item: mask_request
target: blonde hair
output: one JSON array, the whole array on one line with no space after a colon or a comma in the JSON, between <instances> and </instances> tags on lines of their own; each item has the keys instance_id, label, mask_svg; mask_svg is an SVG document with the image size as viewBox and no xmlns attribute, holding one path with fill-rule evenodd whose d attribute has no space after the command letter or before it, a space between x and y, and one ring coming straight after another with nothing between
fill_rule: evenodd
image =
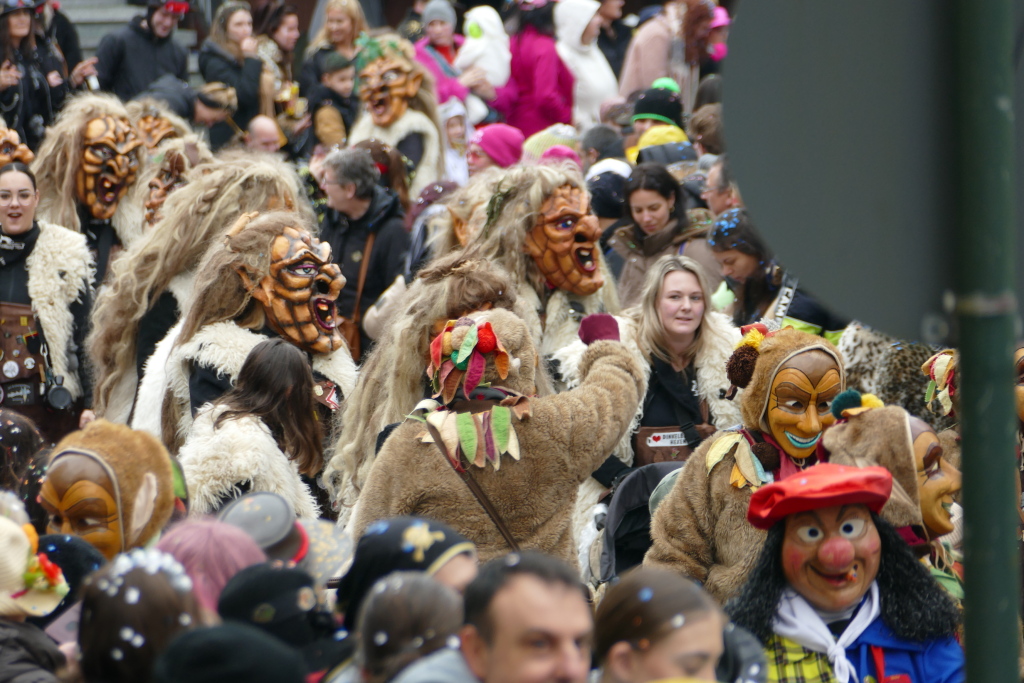
<instances>
[{"instance_id":1,"label":"blonde hair","mask_svg":"<svg viewBox=\"0 0 1024 683\"><path fill-rule=\"evenodd\" d=\"M333 48L333 44L328 40L327 15L332 11L341 11L348 15L352 23L352 41L353 45L360 34L368 31L368 25L359 0L328 0L324 15L324 24L310 43L306 51L307 59L322 48Z\"/></svg>"},{"instance_id":2,"label":"blonde hair","mask_svg":"<svg viewBox=\"0 0 1024 683\"><path fill-rule=\"evenodd\" d=\"M678 361L685 367L699 354L705 342L703 333L707 316L710 312L711 293L707 276L702 266L692 258L671 254L660 257L648 270L639 303L624 313L636 322L638 343L642 351L649 361L656 357L669 363L673 361L668 351L668 342L659 309L660 300L665 278L672 272L687 272L693 274L698 281L705 307L701 323L696 330L693 342Z\"/></svg>"},{"instance_id":3,"label":"blonde hair","mask_svg":"<svg viewBox=\"0 0 1024 683\"><path fill-rule=\"evenodd\" d=\"M297 177L284 161L271 155L235 153L213 166L199 167L186 173L189 183L170 194L162 209L163 218L113 263L110 285L101 291L93 312L93 330L85 343L95 372L95 410L102 415L122 377L134 367L140 322L176 276L191 270L199 273L195 292L200 293L204 272L196 269L207 250L242 212L263 211L280 204L296 207L299 213L299 225L307 226L315 224ZM245 308L242 299L234 299L238 308ZM233 272L229 280L240 280ZM178 303L183 309L188 302Z\"/></svg>"},{"instance_id":4,"label":"blonde hair","mask_svg":"<svg viewBox=\"0 0 1024 683\"><path fill-rule=\"evenodd\" d=\"M67 102L53 125L48 128L42 145L32 165L40 193L38 217L81 233L81 223L78 215L75 176L80 165L88 121L106 116L132 121L123 103L114 94L84 93L71 98ZM144 153L138 153L140 174L147 162Z\"/></svg>"},{"instance_id":5,"label":"blonde hair","mask_svg":"<svg viewBox=\"0 0 1024 683\"><path fill-rule=\"evenodd\" d=\"M229 38L227 34L227 25L233 15L239 11L246 11L252 16L251 4L243 0L233 0L220 5L213 19L209 36L210 42L222 48L234 57L240 65L245 61L239 44Z\"/></svg>"}]
</instances>

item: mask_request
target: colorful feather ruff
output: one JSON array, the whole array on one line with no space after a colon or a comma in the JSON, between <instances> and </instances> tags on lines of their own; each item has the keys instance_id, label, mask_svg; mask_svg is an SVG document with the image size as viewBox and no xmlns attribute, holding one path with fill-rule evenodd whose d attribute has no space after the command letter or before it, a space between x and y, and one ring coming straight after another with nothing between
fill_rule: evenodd
<instances>
[{"instance_id":1,"label":"colorful feather ruff","mask_svg":"<svg viewBox=\"0 0 1024 683\"><path fill-rule=\"evenodd\" d=\"M482 469L489 464L496 471L500 470L502 456L506 454L518 461L521 455L515 424L529 417L529 400L525 396L511 395L489 410L476 413L450 411L443 405L429 398L420 402L409 418L430 424L441 438L447 454L453 466L462 472L468 464ZM423 443L435 443L430 431L423 431L418 438Z\"/></svg>"},{"instance_id":2,"label":"colorful feather ruff","mask_svg":"<svg viewBox=\"0 0 1024 683\"><path fill-rule=\"evenodd\" d=\"M440 397L443 404L451 403L460 384L466 395L481 384L486 371L488 354L492 357L496 371L501 379L507 378L510 366L510 356L495 333L489 321L479 325L469 317L457 320L449 320L440 334L433 339L430 346L430 362L425 373L431 378L434 399ZM457 327L469 327L458 348L454 348L453 333Z\"/></svg>"}]
</instances>

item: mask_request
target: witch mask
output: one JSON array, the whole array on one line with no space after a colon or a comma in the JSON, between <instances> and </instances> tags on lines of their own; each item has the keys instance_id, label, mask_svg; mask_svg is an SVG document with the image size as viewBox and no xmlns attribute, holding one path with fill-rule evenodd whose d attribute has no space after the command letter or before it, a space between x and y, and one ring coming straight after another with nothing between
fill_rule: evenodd
<instances>
[{"instance_id":1,"label":"witch mask","mask_svg":"<svg viewBox=\"0 0 1024 683\"><path fill-rule=\"evenodd\" d=\"M331 245L312 237L306 230L287 226L271 243L270 274L255 283L245 271L239 273L245 287L262 306L269 326L278 334L300 348L315 354L329 353L345 346L339 328L335 303L346 281L338 265L331 262Z\"/></svg>"},{"instance_id":2,"label":"witch mask","mask_svg":"<svg viewBox=\"0 0 1024 683\"><path fill-rule=\"evenodd\" d=\"M832 401L843 389L840 369L835 359L830 354L818 349L811 349L796 354L783 363L772 380L767 409L765 417L772 437L791 458L801 460L813 454L825 428L836 422L831 410Z\"/></svg>"},{"instance_id":3,"label":"witch mask","mask_svg":"<svg viewBox=\"0 0 1024 683\"><path fill-rule=\"evenodd\" d=\"M186 183L184 175L189 166L188 160L183 152L176 150L168 150L161 161L159 170L156 176L149 182L147 199L144 203L146 220L149 225L154 225L160 218L159 211L169 194Z\"/></svg>"},{"instance_id":4,"label":"witch mask","mask_svg":"<svg viewBox=\"0 0 1024 683\"><path fill-rule=\"evenodd\" d=\"M540 272L551 286L578 295L594 294L603 285L603 278L597 262L597 241L600 235L599 221L591 212L587 195L582 189L563 184L542 205L538 221L526 236L525 251L532 257Z\"/></svg>"},{"instance_id":5,"label":"witch mask","mask_svg":"<svg viewBox=\"0 0 1024 683\"><path fill-rule=\"evenodd\" d=\"M0 131L0 167L15 162L21 162L25 164L29 164L34 160L35 155L26 145L22 143L16 130L5 129Z\"/></svg>"},{"instance_id":6,"label":"witch mask","mask_svg":"<svg viewBox=\"0 0 1024 683\"><path fill-rule=\"evenodd\" d=\"M405 114L408 108L408 101L416 95L422 83L423 74L414 72L411 64L408 60L386 53L364 65L359 74L360 78L359 95L366 110L370 115L375 125L384 128L389 127Z\"/></svg>"},{"instance_id":7,"label":"witch mask","mask_svg":"<svg viewBox=\"0 0 1024 683\"><path fill-rule=\"evenodd\" d=\"M951 516L954 495L961 490L961 472L943 457L943 449L933 428L927 423L919 418L911 416L909 420L914 453L922 520L930 537L935 538L951 532L954 528Z\"/></svg>"},{"instance_id":8,"label":"witch mask","mask_svg":"<svg viewBox=\"0 0 1024 683\"><path fill-rule=\"evenodd\" d=\"M138 134L144 146L152 152L156 150L160 143L167 139L179 137L172 123L157 112L152 112L140 117L136 122L135 126Z\"/></svg>"},{"instance_id":9,"label":"witch mask","mask_svg":"<svg viewBox=\"0 0 1024 683\"><path fill-rule=\"evenodd\" d=\"M79 203L87 207L92 217L98 220L110 220L116 211L119 203L135 180L139 165L138 150L143 144L128 120L107 115L89 121L85 130L81 162L76 174L76 197Z\"/></svg>"}]
</instances>

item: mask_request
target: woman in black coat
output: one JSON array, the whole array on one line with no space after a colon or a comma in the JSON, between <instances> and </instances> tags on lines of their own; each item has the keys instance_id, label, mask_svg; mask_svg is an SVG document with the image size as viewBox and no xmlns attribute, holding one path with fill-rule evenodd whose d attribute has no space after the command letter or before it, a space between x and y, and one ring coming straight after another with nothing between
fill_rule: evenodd
<instances>
[{"instance_id":1,"label":"woman in black coat","mask_svg":"<svg viewBox=\"0 0 1024 683\"><path fill-rule=\"evenodd\" d=\"M252 36L253 27L249 3L242 1L224 3L218 10L214 18L210 36L204 43L199 53L199 69L206 82L222 82L234 88L238 99L238 108L233 119L239 130L246 130L251 119L260 112L260 79L263 66L257 54L257 41ZM230 141L237 131L228 122L215 124L210 130L211 146L215 150Z\"/></svg>"}]
</instances>

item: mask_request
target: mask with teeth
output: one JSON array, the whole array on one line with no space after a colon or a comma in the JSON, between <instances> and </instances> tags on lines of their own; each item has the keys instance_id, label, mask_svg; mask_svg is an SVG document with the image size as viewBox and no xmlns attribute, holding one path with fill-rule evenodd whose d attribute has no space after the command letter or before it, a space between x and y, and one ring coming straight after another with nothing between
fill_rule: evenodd
<instances>
[{"instance_id":1,"label":"mask with teeth","mask_svg":"<svg viewBox=\"0 0 1024 683\"><path fill-rule=\"evenodd\" d=\"M0 167L15 162L21 162L29 165L34 159L35 155L26 145L22 143L16 130L5 129L0 131Z\"/></svg>"},{"instance_id":2,"label":"mask with teeth","mask_svg":"<svg viewBox=\"0 0 1024 683\"><path fill-rule=\"evenodd\" d=\"M330 245L315 238L303 229L288 227L271 242L270 274L257 283L253 283L246 272L239 273L246 288L263 307L268 325L278 334L300 348L312 353L325 354L341 348L345 343L338 327L339 319L334 305L346 281L338 265L332 263Z\"/></svg>"},{"instance_id":3,"label":"mask with teeth","mask_svg":"<svg viewBox=\"0 0 1024 683\"><path fill-rule=\"evenodd\" d=\"M108 115L88 121L84 137L81 163L76 173L76 199L88 208L92 217L98 220L109 220L114 214L120 201L136 178L138 167L138 150L142 144L129 120Z\"/></svg>"},{"instance_id":4,"label":"mask with teeth","mask_svg":"<svg viewBox=\"0 0 1024 683\"><path fill-rule=\"evenodd\" d=\"M146 148L151 151L156 150L160 143L167 139L178 137L178 134L171 122L164 118L156 114L148 114L139 118L136 123L136 130Z\"/></svg>"},{"instance_id":5,"label":"mask with teeth","mask_svg":"<svg viewBox=\"0 0 1024 683\"><path fill-rule=\"evenodd\" d=\"M147 198L144 204L146 210L145 215L147 223L152 226L160 219L159 210L171 192L185 184L184 174L189 167L185 155L177 150L168 150L163 159L159 172L149 183L149 190Z\"/></svg>"},{"instance_id":6,"label":"mask with teeth","mask_svg":"<svg viewBox=\"0 0 1024 683\"><path fill-rule=\"evenodd\" d=\"M540 272L551 286L578 295L589 295L594 293L603 285L603 277L598 267L597 244L600 234L598 219L592 213L586 193L581 189L563 184L542 204L539 222L527 233L525 251L532 257Z\"/></svg>"},{"instance_id":7,"label":"mask with teeth","mask_svg":"<svg viewBox=\"0 0 1024 683\"><path fill-rule=\"evenodd\" d=\"M413 66L408 60L395 55L389 51L366 64L360 72L359 96L376 126L387 128L405 114L408 108L408 100L416 96L422 82L423 74L414 71Z\"/></svg>"}]
</instances>

